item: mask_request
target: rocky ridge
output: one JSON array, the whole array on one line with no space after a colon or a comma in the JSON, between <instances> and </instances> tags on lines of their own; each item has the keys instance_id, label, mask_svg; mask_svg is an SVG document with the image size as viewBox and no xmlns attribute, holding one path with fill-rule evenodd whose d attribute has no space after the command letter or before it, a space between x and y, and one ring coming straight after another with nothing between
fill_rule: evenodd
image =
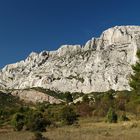
<instances>
[{"instance_id":1,"label":"rocky ridge","mask_svg":"<svg viewBox=\"0 0 140 140\"><path fill-rule=\"evenodd\" d=\"M140 26L116 26L107 30L103 32L99 38L93 38L84 45L65 45L61 46L58 50L54 51L45 51L38 53L33 52L24 60L14 64L6 65L0 72L0 89L23 89L35 87L40 87L48 89L61 91L64 92L68 91L73 92L82 92L86 93L93 92L98 92L107 91L111 89L118 90L130 90L129 83L130 74L132 73L131 65L135 64L137 60L136 55L137 49L140 48Z\"/></svg>"}]
</instances>

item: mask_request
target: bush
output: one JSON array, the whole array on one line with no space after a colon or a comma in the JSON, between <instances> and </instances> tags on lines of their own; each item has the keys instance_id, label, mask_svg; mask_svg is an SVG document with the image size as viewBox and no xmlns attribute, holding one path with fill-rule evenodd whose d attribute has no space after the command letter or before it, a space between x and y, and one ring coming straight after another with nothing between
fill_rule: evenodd
<instances>
[{"instance_id":1,"label":"bush","mask_svg":"<svg viewBox=\"0 0 140 140\"><path fill-rule=\"evenodd\" d=\"M123 121L129 121L129 119L124 112L120 117L120 120Z\"/></svg>"},{"instance_id":2,"label":"bush","mask_svg":"<svg viewBox=\"0 0 140 140\"><path fill-rule=\"evenodd\" d=\"M67 106L63 108L61 112L61 118L64 124L70 125L74 124L77 120L78 116L72 107L68 106Z\"/></svg>"},{"instance_id":3,"label":"bush","mask_svg":"<svg viewBox=\"0 0 140 140\"><path fill-rule=\"evenodd\" d=\"M85 102L89 102L89 98L88 95L84 95L82 98L82 101Z\"/></svg>"},{"instance_id":4,"label":"bush","mask_svg":"<svg viewBox=\"0 0 140 140\"><path fill-rule=\"evenodd\" d=\"M39 132L35 132L34 135L34 137L30 140L49 140L49 139L45 137Z\"/></svg>"},{"instance_id":5,"label":"bush","mask_svg":"<svg viewBox=\"0 0 140 140\"><path fill-rule=\"evenodd\" d=\"M126 104L129 102L130 98L130 92L128 91L120 91L122 92L117 92L115 103L116 110L117 109L123 111L127 110L126 109Z\"/></svg>"},{"instance_id":6,"label":"bush","mask_svg":"<svg viewBox=\"0 0 140 140\"><path fill-rule=\"evenodd\" d=\"M20 113L16 113L15 115L14 113L13 119L12 117L11 123L16 131L18 131L22 130L25 123L25 119L26 120L24 115Z\"/></svg>"},{"instance_id":7,"label":"bush","mask_svg":"<svg viewBox=\"0 0 140 140\"><path fill-rule=\"evenodd\" d=\"M65 93L66 101L68 103L73 102L73 98L71 94L68 92Z\"/></svg>"},{"instance_id":8,"label":"bush","mask_svg":"<svg viewBox=\"0 0 140 140\"><path fill-rule=\"evenodd\" d=\"M112 123L116 123L118 119L118 117L114 110L111 108L110 108L107 114L107 122Z\"/></svg>"},{"instance_id":9,"label":"bush","mask_svg":"<svg viewBox=\"0 0 140 140\"><path fill-rule=\"evenodd\" d=\"M77 108L76 108L79 115L79 116L83 117L92 116L92 112L93 110L91 106L87 103L79 103L81 104L77 105Z\"/></svg>"},{"instance_id":10,"label":"bush","mask_svg":"<svg viewBox=\"0 0 140 140\"><path fill-rule=\"evenodd\" d=\"M95 116L104 117L105 117L110 107L114 107L114 104L115 98L114 98L112 93L108 92L106 93L103 94L103 95L96 97L96 98L95 102L93 106L95 110L94 113Z\"/></svg>"},{"instance_id":11,"label":"bush","mask_svg":"<svg viewBox=\"0 0 140 140\"><path fill-rule=\"evenodd\" d=\"M40 131L41 132L46 131L46 127L50 125L51 123L49 120L45 119L42 113L41 112L37 112L37 111L33 113L32 116L29 116L27 124L27 129L31 130L32 131Z\"/></svg>"},{"instance_id":12,"label":"bush","mask_svg":"<svg viewBox=\"0 0 140 140\"><path fill-rule=\"evenodd\" d=\"M140 114L140 99L138 98L139 99L134 100L136 99L132 100L126 104L126 111L130 112L136 115L137 118Z\"/></svg>"}]
</instances>

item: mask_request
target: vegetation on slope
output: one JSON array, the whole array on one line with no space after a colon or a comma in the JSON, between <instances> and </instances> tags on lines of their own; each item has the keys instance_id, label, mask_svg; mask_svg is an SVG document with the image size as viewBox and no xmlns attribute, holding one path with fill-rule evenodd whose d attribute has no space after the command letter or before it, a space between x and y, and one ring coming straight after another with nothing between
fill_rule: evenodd
<instances>
[{"instance_id":1,"label":"vegetation on slope","mask_svg":"<svg viewBox=\"0 0 140 140\"><path fill-rule=\"evenodd\" d=\"M18 131L27 130L25 131L41 132L45 131L50 128L59 128L64 127L67 125L74 125L79 127L78 121L82 119L96 118L104 120L104 122L115 123L122 121L131 121L132 117L138 120L140 117L140 62L138 61L135 66L132 66L134 73L131 77L130 82L130 86L132 87L132 91L115 91L111 90L107 92L97 93L90 93L85 95L82 93L78 93L72 94L68 92L64 93L48 90L40 88L33 88L51 96L64 100L65 102L58 105L54 104L49 104L48 102L38 103L35 105L31 104L20 101L18 97L15 97L10 94L11 93L7 94L0 92L0 122L1 126L10 125L12 126L14 130ZM82 101L77 102L73 104L73 100L81 97ZM44 137L40 133L36 133L36 136ZM140 60L140 50L137 54Z\"/></svg>"}]
</instances>

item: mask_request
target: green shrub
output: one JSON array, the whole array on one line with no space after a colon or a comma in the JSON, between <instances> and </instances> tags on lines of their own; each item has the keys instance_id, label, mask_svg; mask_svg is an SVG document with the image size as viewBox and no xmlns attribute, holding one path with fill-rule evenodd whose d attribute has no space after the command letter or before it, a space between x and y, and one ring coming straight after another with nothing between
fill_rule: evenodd
<instances>
[{"instance_id":1,"label":"green shrub","mask_svg":"<svg viewBox=\"0 0 140 140\"><path fill-rule=\"evenodd\" d=\"M44 112L44 115L47 117L45 118L49 118L52 122L60 122L61 118L61 112L65 105L60 104L58 105L50 105L48 109Z\"/></svg>"},{"instance_id":2,"label":"green shrub","mask_svg":"<svg viewBox=\"0 0 140 140\"><path fill-rule=\"evenodd\" d=\"M114 110L111 108L110 108L107 114L107 122L112 123L116 123L118 119L118 117Z\"/></svg>"},{"instance_id":3,"label":"green shrub","mask_svg":"<svg viewBox=\"0 0 140 140\"><path fill-rule=\"evenodd\" d=\"M107 92L103 94L99 95L101 96L96 97L95 102L93 105L94 111L93 115L94 114L96 116L101 117L105 117L110 107L112 107L113 109L114 105L115 98L114 98L112 93L109 92L111 91Z\"/></svg>"},{"instance_id":4,"label":"green shrub","mask_svg":"<svg viewBox=\"0 0 140 140\"><path fill-rule=\"evenodd\" d=\"M20 113L16 113L15 115L14 113L13 119L12 117L11 123L16 131L18 131L22 130L26 120L24 115Z\"/></svg>"},{"instance_id":5,"label":"green shrub","mask_svg":"<svg viewBox=\"0 0 140 140\"><path fill-rule=\"evenodd\" d=\"M124 112L120 117L120 120L123 121L129 121L129 119Z\"/></svg>"},{"instance_id":6,"label":"green shrub","mask_svg":"<svg viewBox=\"0 0 140 140\"><path fill-rule=\"evenodd\" d=\"M85 102L89 102L89 98L88 95L84 95L82 98L82 101Z\"/></svg>"},{"instance_id":7,"label":"green shrub","mask_svg":"<svg viewBox=\"0 0 140 140\"><path fill-rule=\"evenodd\" d=\"M140 99L138 96L137 99L131 99L131 101L126 104L126 111L130 112L134 114L138 117L140 114Z\"/></svg>"},{"instance_id":8,"label":"green shrub","mask_svg":"<svg viewBox=\"0 0 140 140\"><path fill-rule=\"evenodd\" d=\"M32 114L30 114L32 115L28 117L27 128L28 129L32 131L40 131L41 132L46 131L46 127L50 125L52 123L50 121L45 118L44 117L42 113L37 111L35 112Z\"/></svg>"},{"instance_id":9,"label":"green shrub","mask_svg":"<svg viewBox=\"0 0 140 140\"><path fill-rule=\"evenodd\" d=\"M79 116L83 117L92 116L93 109L92 108L89 104L90 103L83 102L85 103L81 103L76 106L77 112L79 115Z\"/></svg>"},{"instance_id":10,"label":"green shrub","mask_svg":"<svg viewBox=\"0 0 140 140\"><path fill-rule=\"evenodd\" d=\"M78 116L72 107L68 106L67 106L63 108L61 112L61 118L64 124L71 125L75 123L77 121L78 117Z\"/></svg>"},{"instance_id":11,"label":"green shrub","mask_svg":"<svg viewBox=\"0 0 140 140\"><path fill-rule=\"evenodd\" d=\"M130 93L131 95L130 91L121 91L117 92L117 94L115 100L115 106L117 110L125 111L126 109L126 104L129 102L130 98Z\"/></svg>"},{"instance_id":12,"label":"green shrub","mask_svg":"<svg viewBox=\"0 0 140 140\"><path fill-rule=\"evenodd\" d=\"M35 132L34 135L34 137L30 140L49 140L49 139L45 137L39 132Z\"/></svg>"},{"instance_id":13,"label":"green shrub","mask_svg":"<svg viewBox=\"0 0 140 140\"><path fill-rule=\"evenodd\" d=\"M73 98L71 94L68 92L65 93L66 102L68 103L73 102Z\"/></svg>"}]
</instances>

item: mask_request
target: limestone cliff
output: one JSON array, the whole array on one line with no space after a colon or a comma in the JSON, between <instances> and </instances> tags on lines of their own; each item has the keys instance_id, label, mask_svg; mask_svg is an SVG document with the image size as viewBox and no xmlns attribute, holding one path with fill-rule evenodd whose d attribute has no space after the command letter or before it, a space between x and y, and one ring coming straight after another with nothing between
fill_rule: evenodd
<instances>
[{"instance_id":1,"label":"limestone cliff","mask_svg":"<svg viewBox=\"0 0 140 140\"><path fill-rule=\"evenodd\" d=\"M130 90L128 82L130 75L132 72L131 65L135 63L137 59L136 56L137 49L140 48L140 26L117 26L107 30L103 32L99 38L93 38L84 45L67 45L61 46L58 50L54 51L45 51L38 53L33 52L28 56L26 60L13 64L8 65L3 68L0 72L0 89L21 89L35 87L42 87L47 89L63 91L77 92L81 92L88 93L94 91L106 91L110 89L119 90Z\"/></svg>"}]
</instances>

